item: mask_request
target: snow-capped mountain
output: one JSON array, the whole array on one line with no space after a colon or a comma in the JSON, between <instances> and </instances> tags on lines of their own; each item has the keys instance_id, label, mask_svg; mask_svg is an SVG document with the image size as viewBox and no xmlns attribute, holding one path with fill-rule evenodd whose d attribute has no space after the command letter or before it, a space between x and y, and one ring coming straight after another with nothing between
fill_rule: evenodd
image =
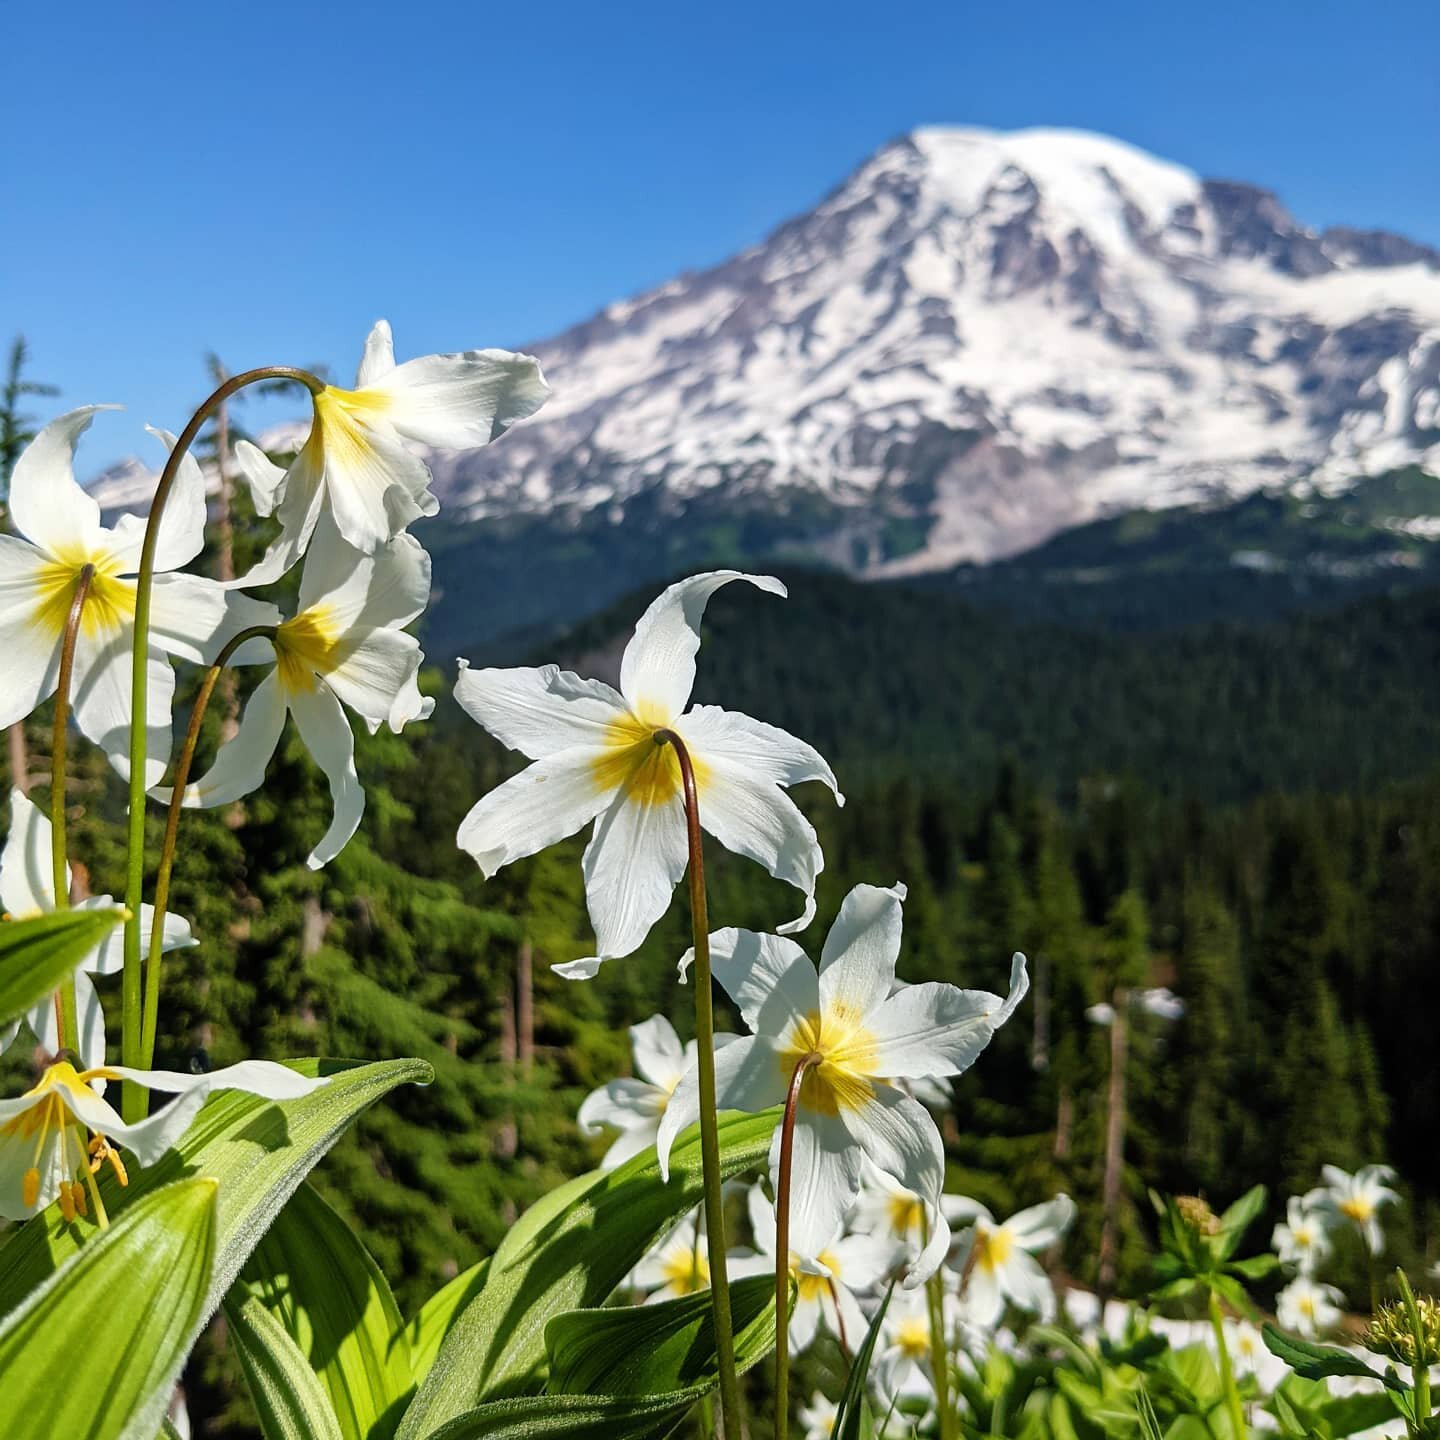
<instances>
[{"instance_id":1,"label":"snow-capped mountain","mask_svg":"<svg viewBox=\"0 0 1440 1440\"><path fill-rule=\"evenodd\" d=\"M447 515L551 523L595 537L626 517L628 534L724 523L736 513L770 517L764 543L820 555L866 574L918 571L1016 553L1073 524L1119 510L1227 497L1297 480L1328 489L1417 460L1440 474L1440 253L1385 232L1305 229L1266 190L1197 175L1109 138L1071 131L923 128L882 148L814 209L783 224L761 244L711 269L677 278L535 346L555 391L542 413L485 451L431 457ZM124 470L99 487L105 504L133 504L137 474ZM299 445L304 425L268 436L271 445Z\"/></svg>"},{"instance_id":2,"label":"snow-capped mountain","mask_svg":"<svg viewBox=\"0 0 1440 1440\"><path fill-rule=\"evenodd\" d=\"M682 511L705 496L789 507L820 498L846 533L844 553L862 569L919 569L1016 552L1073 523L1120 508L1170 505L1306 477L1327 488L1413 460L1440 467L1440 253L1383 232L1305 229L1266 191L1228 181L1210 181L1109 138L1075 132L925 128L883 147L819 205L732 260L618 304L535 348L556 391L543 413L486 452L435 459L439 486L452 506L473 517L519 513L616 516L641 495L651 509ZM905 554L888 549L876 517L904 521Z\"/></svg>"}]
</instances>

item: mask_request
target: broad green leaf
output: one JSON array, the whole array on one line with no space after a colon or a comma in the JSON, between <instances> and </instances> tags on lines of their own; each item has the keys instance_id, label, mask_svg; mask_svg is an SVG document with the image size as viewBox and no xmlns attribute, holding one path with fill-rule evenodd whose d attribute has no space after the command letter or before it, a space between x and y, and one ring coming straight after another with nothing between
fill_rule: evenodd
<instances>
[{"instance_id":1,"label":"broad green leaf","mask_svg":"<svg viewBox=\"0 0 1440 1440\"><path fill-rule=\"evenodd\" d=\"M1317 1380L1332 1376L1356 1376L1379 1380L1380 1376L1358 1357L1343 1349L1313 1344L1285 1334L1272 1324L1266 1323L1263 1327L1263 1339L1268 1349L1299 1375L1307 1379Z\"/></svg>"},{"instance_id":2,"label":"broad green leaf","mask_svg":"<svg viewBox=\"0 0 1440 1440\"><path fill-rule=\"evenodd\" d=\"M52 1440L58 1436L84 1436L91 1440L154 1436L164 1417L172 1388L205 1311L216 1255L217 1185L212 1179L194 1179L149 1194L46 1280L0 1327L0 1391L4 1398L6 1440Z\"/></svg>"},{"instance_id":3,"label":"broad green leaf","mask_svg":"<svg viewBox=\"0 0 1440 1440\"><path fill-rule=\"evenodd\" d=\"M868 1373L885 1315L895 1287L893 1281L876 1312L853 1362L839 1401L831 1432L832 1440L859 1440L866 1421Z\"/></svg>"},{"instance_id":4,"label":"broad green leaf","mask_svg":"<svg viewBox=\"0 0 1440 1440\"><path fill-rule=\"evenodd\" d=\"M696 1384L713 1385L716 1372L713 1310L710 1293L706 1291L663 1303L574 1311L554 1317L546 1327L545 1342L549 1363L548 1394L633 1395L686 1390ZM743 1371L774 1347L774 1279L770 1275L739 1280L731 1286L732 1321L736 1339L736 1368Z\"/></svg>"},{"instance_id":5,"label":"broad green leaf","mask_svg":"<svg viewBox=\"0 0 1440 1440\"><path fill-rule=\"evenodd\" d=\"M1253 1281L1265 1278L1278 1268L1280 1263L1277 1255L1264 1253L1244 1259L1230 1262L1228 1268L1231 1272L1239 1275L1245 1279Z\"/></svg>"},{"instance_id":6,"label":"broad green leaf","mask_svg":"<svg viewBox=\"0 0 1440 1440\"><path fill-rule=\"evenodd\" d=\"M230 1318L253 1296L283 1328L323 1385L343 1440L389 1440L413 1383L403 1324L389 1285L368 1251L352 1230L308 1184L302 1184L272 1223L225 1302Z\"/></svg>"},{"instance_id":7,"label":"broad green leaf","mask_svg":"<svg viewBox=\"0 0 1440 1440\"><path fill-rule=\"evenodd\" d=\"M457 1316L484 1288L492 1262L492 1257L486 1257L450 1281L426 1302L405 1328L401 1342L408 1348L412 1378L417 1385L425 1379L445 1338L449 1333ZM514 1235L518 1223L507 1235Z\"/></svg>"},{"instance_id":8,"label":"broad green leaf","mask_svg":"<svg viewBox=\"0 0 1440 1440\"><path fill-rule=\"evenodd\" d=\"M1383 1391L1371 1394L1358 1394L1331 1399L1320 1408L1320 1417L1333 1440L1342 1440L1346 1437L1376 1428L1396 1419L1396 1408L1389 1394Z\"/></svg>"},{"instance_id":9,"label":"broad green leaf","mask_svg":"<svg viewBox=\"0 0 1440 1440\"><path fill-rule=\"evenodd\" d=\"M1226 1260L1233 1254L1244 1234L1264 1208L1267 1193L1265 1185L1261 1184L1253 1187L1238 1199L1220 1215L1218 1233L1214 1238L1214 1250L1218 1260Z\"/></svg>"},{"instance_id":10,"label":"broad green leaf","mask_svg":"<svg viewBox=\"0 0 1440 1440\"><path fill-rule=\"evenodd\" d=\"M341 1440L341 1428L322 1383L305 1355L275 1316L255 1297L233 1304L234 1290L225 1308L231 1336L238 1353L265 1440Z\"/></svg>"},{"instance_id":11,"label":"broad green leaf","mask_svg":"<svg viewBox=\"0 0 1440 1440\"><path fill-rule=\"evenodd\" d=\"M481 1295L461 1311L397 1433L403 1440L426 1436L483 1401L516 1395L533 1386L544 1363L544 1329L549 1320L561 1312L600 1305L647 1250L659 1232L700 1202L703 1194L699 1134L693 1127L673 1147L669 1184L661 1180L653 1151L641 1154L576 1191L577 1197L532 1231L503 1264L493 1261ZM755 1115L720 1116L721 1178L729 1178L765 1165L778 1111Z\"/></svg>"},{"instance_id":12,"label":"broad green leaf","mask_svg":"<svg viewBox=\"0 0 1440 1440\"><path fill-rule=\"evenodd\" d=\"M551 1362L550 1394L491 1402L445 1424L434 1439L463 1440L483 1436L517 1440L586 1440L659 1440L670 1433L699 1400L714 1390L717 1382L711 1298L706 1292L655 1305L570 1312L553 1318L545 1332ZM773 1350L775 1332L772 1278L754 1276L731 1287L737 1367L742 1373Z\"/></svg>"},{"instance_id":13,"label":"broad green leaf","mask_svg":"<svg viewBox=\"0 0 1440 1440\"><path fill-rule=\"evenodd\" d=\"M0 922L0 1026L20 1016L54 992L86 956L92 952L127 912L118 907L102 909L77 909L52 913L26 919Z\"/></svg>"},{"instance_id":14,"label":"broad green leaf","mask_svg":"<svg viewBox=\"0 0 1440 1440\"><path fill-rule=\"evenodd\" d=\"M238 1091L221 1092L209 1099L176 1148L147 1170L131 1167L128 1188L120 1188L107 1168L100 1181L104 1201L112 1216L122 1214L162 1186L187 1176L206 1175L221 1181L217 1207L216 1268L202 1320L215 1310L263 1233L306 1174L364 1109L401 1083L428 1081L431 1067L419 1060L396 1060L353 1066L343 1062L307 1060L292 1064L301 1074L331 1076L330 1084L303 1098L275 1103ZM17 1230L0 1251L0 1316L12 1310L61 1265L97 1238L93 1225L65 1225L57 1205Z\"/></svg>"}]
</instances>

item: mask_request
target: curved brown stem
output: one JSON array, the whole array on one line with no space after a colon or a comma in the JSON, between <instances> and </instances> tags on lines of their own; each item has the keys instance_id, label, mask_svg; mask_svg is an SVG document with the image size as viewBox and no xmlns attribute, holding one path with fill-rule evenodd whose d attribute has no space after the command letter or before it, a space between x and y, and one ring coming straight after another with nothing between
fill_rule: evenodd
<instances>
[{"instance_id":1,"label":"curved brown stem","mask_svg":"<svg viewBox=\"0 0 1440 1440\"><path fill-rule=\"evenodd\" d=\"M776 1322L775 1377L776 1403L774 1434L776 1440L787 1440L789 1399L788 1393L789 1373L788 1324L790 1301L790 1270L789 1255L790 1199L794 1131L799 1100L806 1068L821 1061L821 1055L811 1052L800 1059L791 1077L783 1113L775 1200Z\"/></svg>"},{"instance_id":2,"label":"curved brown stem","mask_svg":"<svg viewBox=\"0 0 1440 1440\"><path fill-rule=\"evenodd\" d=\"M697 785L692 759L682 738L672 730L656 730L655 743L673 745L681 776L687 824L689 893L695 965L696 1038L703 1179L711 1294L723 1428L726 1440L741 1440L742 1428L726 1260L726 1245L719 1145L714 1050L714 1023L707 906Z\"/></svg>"},{"instance_id":3,"label":"curved brown stem","mask_svg":"<svg viewBox=\"0 0 1440 1440\"><path fill-rule=\"evenodd\" d=\"M50 816L52 829L51 847L53 904L56 910L67 910L70 905L67 864L66 811L65 801L69 715L74 662L83 610L94 575L94 565L87 563L79 572L62 636L52 733ZM78 1020L73 977L67 976L56 991L55 1000L58 1038L61 1048L79 1051Z\"/></svg>"},{"instance_id":4,"label":"curved brown stem","mask_svg":"<svg viewBox=\"0 0 1440 1440\"><path fill-rule=\"evenodd\" d=\"M155 886L151 935L145 970L140 1069L151 1068L154 1058L163 957L163 923L168 901L181 812L190 771L207 708L217 682L231 658L244 643L255 638L274 638L276 626L255 626L239 632L221 650L205 675L192 707L185 738L177 758Z\"/></svg>"},{"instance_id":5,"label":"curved brown stem","mask_svg":"<svg viewBox=\"0 0 1440 1440\"><path fill-rule=\"evenodd\" d=\"M318 377L296 367L274 366L248 370L221 383L194 413L172 449L157 484L145 530L136 580L131 687L130 763L126 905L130 912L124 935L122 1057L125 1063L135 1065L142 1039L142 965L140 923L144 878L146 728L148 679L148 644L156 549L163 511L183 460L213 409L247 385L270 379L293 380L318 395L325 387ZM135 1122L145 1114L145 1092L133 1082L125 1081L122 1088L122 1111L127 1122Z\"/></svg>"}]
</instances>

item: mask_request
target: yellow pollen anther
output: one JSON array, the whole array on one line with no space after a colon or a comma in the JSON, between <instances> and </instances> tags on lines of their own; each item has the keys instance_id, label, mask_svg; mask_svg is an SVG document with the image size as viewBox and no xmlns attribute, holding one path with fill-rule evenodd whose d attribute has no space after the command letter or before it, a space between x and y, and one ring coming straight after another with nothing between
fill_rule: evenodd
<instances>
[{"instance_id":1,"label":"yellow pollen anther","mask_svg":"<svg viewBox=\"0 0 1440 1440\"><path fill-rule=\"evenodd\" d=\"M66 1223L72 1223L76 1220L77 1210L70 1182L65 1181L60 1183L59 1194L59 1204L63 1218Z\"/></svg>"},{"instance_id":2,"label":"yellow pollen anther","mask_svg":"<svg viewBox=\"0 0 1440 1440\"><path fill-rule=\"evenodd\" d=\"M22 1183L22 1198L25 1208L30 1209L34 1208L38 1202L40 1182L40 1176L38 1168L32 1167L25 1172Z\"/></svg>"},{"instance_id":3,"label":"yellow pollen anther","mask_svg":"<svg viewBox=\"0 0 1440 1440\"><path fill-rule=\"evenodd\" d=\"M877 1047L872 1033L860 1023L861 1017L841 1004L823 1013L813 1012L794 1025L778 1053L779 1065L787 1084L800 1062L810 1059L801 1082L800 1102L811 1111L832 1116L862 1108L875 1094L872 1079L877 1073Z\"/></svg>"}]
</instances>

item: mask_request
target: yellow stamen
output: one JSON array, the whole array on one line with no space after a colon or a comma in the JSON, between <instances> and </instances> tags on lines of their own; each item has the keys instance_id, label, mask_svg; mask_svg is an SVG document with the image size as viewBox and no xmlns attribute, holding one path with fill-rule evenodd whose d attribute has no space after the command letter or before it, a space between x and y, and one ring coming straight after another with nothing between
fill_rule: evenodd
<instances>
[{"instance_id":1,"label":"yellow stamen","mask_svg":"<svg viewBox=\"0 0 1440 1440\"><path fill-rule=\"evenodd\" d=\"M678 1294L685 1295L696 1293L709 1287L709 1267L708 1258L696 1248L687 1247L664 1257L663 1271L666 1281Z\"/></svg>"},{"instance_id":2,"label":"yellow stamen","mask_svg":"<svg viewBox=\"0 0 1440 1440\"><path fill-rule=\"evenodd\" d=\"M58 637L64 630L81 573L87 565L92 566L92 576L81 616L81 633L88 637L113 633L134 618L135 580L120 578L121 563L110 554L73 547L61 550L36 572L37 602L33 615L36 625L45 633Z\"/></svg>"},{"instance_id":3,"label":"yellow stamen","mask_svg":"<svg viewBox=\"0 0 1440 1440\"><path fill-rule=\"evenodd\" d=\"M914 1317L902 1321L896 1331L895 1342L898 1348L908 1357L917 1361L927 1359L929 1355L930 1341L928 1322L924 1318Z\"/></svg>"},{"instance_id":4,"label":"yellow stamen","mask_svg":"<svg viewBox=\"0 0 1440 1440\"><path fill-rule=\"evenodd\" d=\"M877 1074L877 1045L873 1034L860 1023L862 1017L844 1005L838 1005L823 1013L813 1012L794 1025L778 1056L779 1067L788 1082L798 1064L809 1055L822 1057L808 1066L801 1083L800 1102L813 1111L832 1116L862 1107L875 1093L872 1080Z\"/></svg>"},{"instance_id":5,"label":"yellow stamen","mask_svg":"<svg viewBox=\"0 0 1440 1440\"><path fill-rule=\"evenodd\" d=\"M26 1209L33 1209L38 1202L40 1183L40 1174L38 1168L32 1167L25 1172L22 1183L22 1200Z\"/></svg>"},{"instance_id":6,"label":"yellow stamen","mask_svg":"<svg viewBox=\"0 0 1440 1440\"><path fill-rule=\"evenodd\" d=\"M61 1181L59 1189L59 1203L63 1219L67 1224L75 1222L77 1210L72 1194L72 1187L69 1181Z\"/></svg>"},{"instance_id":7,"label":"yellow stamen","mask_svg":"<svg viewBox=\"0 0 1440 1440\"><path fill-rule=\"evenodd\" d=\"M923 1216L923 1206L918 1197L913 1195L891 1195L886 1202L891 1230L898 1237L906 1237L920 1229Z\"/></svg>"},{"instance_id":8,"label":"yellow stamen","mask_svg":"<svg viewBox=\"0 0 1440 1440\"><path fill-rule=\"evenodd\" d=\"M974 1243L975 1264L992 1275L1007 1262L1014 1248L1013 1237L1004 1226L992 1230L977 1221Z\"/></svg>"},{"instance_id":9,"label":"yellow stamen","mask_svg":"<svg viewBox=\"0 0 1440 1440\"><path fill-rule=\"evenodd\" d=\"M1338 1207L1341 1213L1357 1223L1362 1224L1369 1220L1373 1215L1375 1206L1368 1200L1362 1197L1352 1197L1341 1202Z\"/></svg>"},{"instance_id":10,"label":"yellow stamen","mask_svg":"<svg viewBox=\"0 0 1440 1440\"><path fill-rule=\"evenodd\" d=\"M830 1277L802 1271L795 1256L791 1257L791 1271L797 1285L797 1299L816 1301L831 1288L832 1278L837 1281L841 1278L841 1267L833 1252L826 1250L814 1258L830 1271Z\"/></svg>"}]
</instances>

